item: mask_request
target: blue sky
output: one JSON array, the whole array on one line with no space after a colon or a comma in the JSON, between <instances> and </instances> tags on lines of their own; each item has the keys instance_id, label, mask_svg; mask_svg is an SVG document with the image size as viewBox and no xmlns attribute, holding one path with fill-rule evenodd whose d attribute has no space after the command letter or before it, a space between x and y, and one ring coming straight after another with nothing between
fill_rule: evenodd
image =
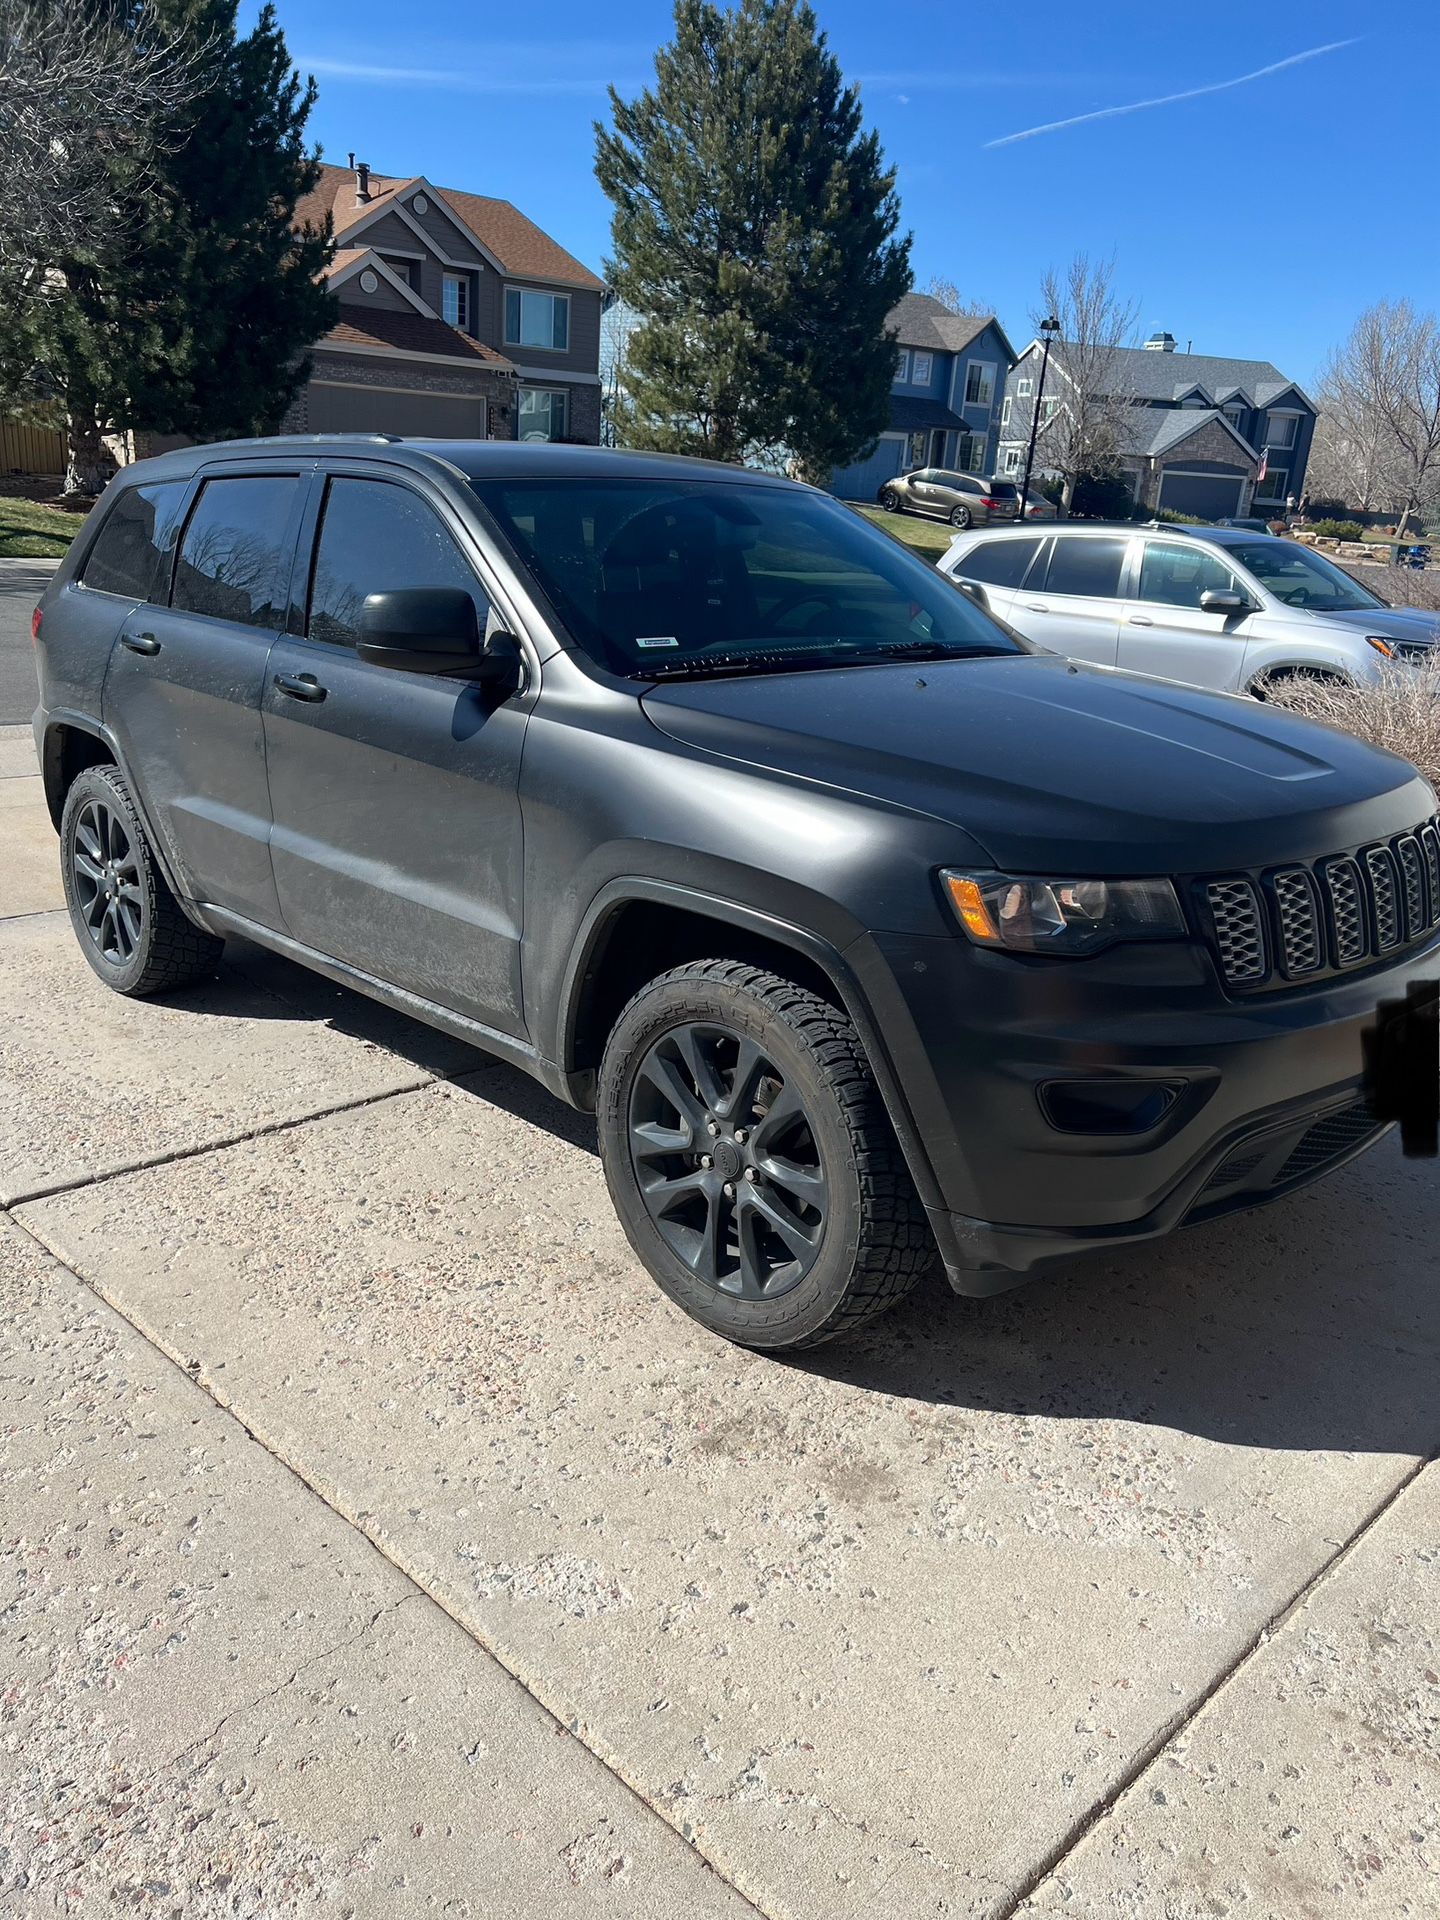
<instances>
[{"instance_id":1,"label":"blue sky","mask_svg":"<svg viewBox=\"0 0 1440 1920\"><path fill-rule=\"evenodd\" d=\"M1141 334L1163 326L1199 351L1269 359L1306 381L1366 304L1403 295L1440 309L1440 262L1434 213L1440 170L1440 118L1435 95L1440 13L1384 1L1367 9L1322 0L1174 7L1101 0L969 8L934 0L877 8L871 0L821 0L819 18L897 172L918 286L938 273L997 310L1013 337L1027 332L1041 272L1079 250L1116 256L1119 285L1139 302ZM505 8L497 34L483 10L442 0L400 11L388 0L277 0L293 57L321 86L313 131L332 161L354 148L378 170L510 199L598 271L608 250L608 207L594 180L592 120L605 114L607 81L631 95L651 77L654 48L670 35L671 9L652 0L549 0L525 38L525 9ZM1228 80L1345 40L1353 42L1231 88L990 145L1023 130Z\"/></svg>"}]
</instances>

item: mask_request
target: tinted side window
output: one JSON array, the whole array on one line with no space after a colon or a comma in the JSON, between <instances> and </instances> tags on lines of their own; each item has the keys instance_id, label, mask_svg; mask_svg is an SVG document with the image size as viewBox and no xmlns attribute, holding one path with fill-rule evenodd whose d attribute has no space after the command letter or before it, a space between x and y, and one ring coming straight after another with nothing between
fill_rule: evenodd
<instances>
[{"instance_id":1,"label":"tinted side window","mask_svg":"<svg viewBox=\"0 0 1440 1920\"><path fill-rule=\"evenodd\" d=\"M1234 589L1235 583L1232 574L1215 555L1188 544L1168 544L1151 540L1144 545L1138 587L1138 597L1142 600L1181 607L1198 608L1202 594L1209 590L1224 591Z\"/></svg>"},{"instance_id":2,"label":"tinted side window","mask_svg":"<svg viewBox=\"0 0 1440 1920\"><path fill-rule=\"evenodd\" d=\"M164 561L166 570L187 488L186 481L126 488L118 494L84 563L80 578L87 588L139 600L147 598Z\"/></svg>"},{"instance_id":3,"label":"tinted side window","mask_svg":"<svg viewBox=\"0 0 1440 1920\"><path fill-rule=\"evenodd\" d=\"M271 628L284 626L291 554L287 535L298 484L294 477L261 476L216 479L205 484L185 532L175 574L172 603L175 608L209 615L240 624Z\"/></svg>"},{"instance_id":4,"label":"tinted side window","mask_svg":"<svg viewBox=\"0 0 1440 1920\"><path fill-rule=\"evenodd\" d=\"M1039 537L1031 538L1001 539L982 543L962 558L956 570L962 577L1008 588L1018 588L1041 542Z\"/></svg>"},{"instance_id":5,"label":"tinted side window","mask_svg":"<svg viewBox=\"0 0 1440 1920\"><path fill-rule=\"evenodd\" d=\"M1117 597L1127 542L1122 538L1086 537L1072 538L1056 537L1043 589L1046 593L1108 597Z\"/></svg>"},{"instance_id":6,"label":"tinted side window","mask_svg":"<svg viewBox=\"0 0 1440 1920\"><path fill-rule=\"evenodd\" d=\"M436 513L408 488L380 481L337 477L329 482L313 571L307 631L311 638L342 644L355 644L363 601L372 592L451 586L469 592L476 604L479 627L484 632L489 608L483 588Z\"/></svg>"}]
</instances>

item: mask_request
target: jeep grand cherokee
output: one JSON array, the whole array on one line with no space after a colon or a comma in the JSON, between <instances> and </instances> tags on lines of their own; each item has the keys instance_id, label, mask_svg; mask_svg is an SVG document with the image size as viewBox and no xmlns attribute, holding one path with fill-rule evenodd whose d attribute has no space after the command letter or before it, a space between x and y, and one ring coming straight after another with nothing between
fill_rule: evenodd
<instances>
[{"instance_id":1,"label":"jeep grand cherokee","mask_svg":"<svg viewBox=\"0 0 1440 1920\"><path fill-rule=\"evenodd\" d=\"M35 614L42 697L34 726L78 944L101 979L126 995L170 990L212 971L227 935L251 938L524 1067L563 1100L595 1111L609 1190L633 1247L664 1291L709 1328L758 1348L804 1345L854 1326L902 1295L937 1252L959 1292L993 1293L1041 1266L1281 1195L1359 1152L1381 1132L1362 1100L1362 1034L1378 1005L1434 966L1440 937L1440 850L1433 793L1403 761L1260 705L1042 656L894 541L827 496L777 478L694 462L584 448L355 438L261 440L172 453L129 469L109 487Z\"/></svg>"}]
</instances>

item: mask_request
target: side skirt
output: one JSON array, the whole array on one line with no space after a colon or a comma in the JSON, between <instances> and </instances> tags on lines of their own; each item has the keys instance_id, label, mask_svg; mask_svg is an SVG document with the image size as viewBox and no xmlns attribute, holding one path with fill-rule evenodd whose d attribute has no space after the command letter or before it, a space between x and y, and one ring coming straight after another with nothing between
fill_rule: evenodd
<instances>
[{"instance_id":1,"label":"side skirt","mask_svg":"<svg viewBox=\"0 0 1440 1920\"><path fill-rule=\"evenodd\" d=\"M282 933L210 903L198 902L193 909L208 928L219 935L233 934L280 954L341 985L359 992L415 1020L427 1024L525 1071L568 1105L574 1104L564 1077L554 1062L544 1059L530 1043L494 1029L307 946Z\"/></svg>"}]
</instances>

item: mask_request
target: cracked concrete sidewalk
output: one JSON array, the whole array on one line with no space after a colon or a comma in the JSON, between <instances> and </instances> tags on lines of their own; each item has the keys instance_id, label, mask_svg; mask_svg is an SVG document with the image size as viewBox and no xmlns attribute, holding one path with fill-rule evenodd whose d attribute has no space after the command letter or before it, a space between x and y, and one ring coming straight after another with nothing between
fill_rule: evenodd
<instances>
[{"instance_id":1,"label":"cracked concrete sidewalk","mask_svg":"<svg viewBox=\"0 0 1440 1920\"><path fill-rule=\"evenodd\" d=\"M0 1667L0 1912L227 1916L756 1912L775 1920L1076 1914L1170 1920L1430 1913L1440 1902L1440 1423L1436 1173L1386 1147L1305 1197L980 1304L930 1288L860 1341L783 1365L723 1347L672 1311L637 1268L611 1215L588 1127L510 1071L254 950L232 945L214 984L143 1006L106 994L73 950L27 740L0 728L0 1201Z\"/></svg>"}]
</instances>

